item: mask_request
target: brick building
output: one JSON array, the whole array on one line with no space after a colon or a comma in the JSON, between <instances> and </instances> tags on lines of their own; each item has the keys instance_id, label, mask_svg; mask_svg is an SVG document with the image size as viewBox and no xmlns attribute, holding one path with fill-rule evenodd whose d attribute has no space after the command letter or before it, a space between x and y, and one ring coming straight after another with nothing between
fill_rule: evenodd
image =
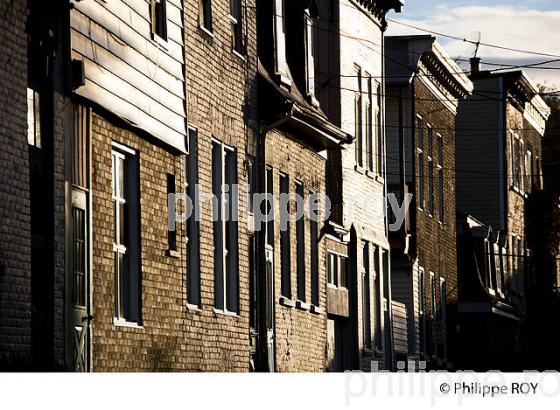
<instances>
[{"instance_id":1,"label":"brick building","mask_svg":"<svg viewBox=\"0 0 560 410\"><path fill-rule=\"evenodd\" d=\"M402 203L406 195L412 195L409 209L402 226L395 226L390 233L392 253L392 295L395 302L401 304L399 321L394 317L395 356L400 360L425 360L430 368L451 368L455 366L457 290L457 265L455 209L455 155L456 145L455 122L459 101L469 95L473 85L432 36L386 37L387 95L387 162L389 190Z\"/></svg>"},{"instance_id":2,"label":"brick building","mask_svg":"<svg viewBox=\"0 0 560 410\"><path fill-rule=\"evenodd\" d=\"M538 90L522 71L495 73L480 71L478 59L473 59L470 77L474 84L473 95L460 104L457 120L458 143L457 148L457 208L460 231L459 248L462 253L459 268L461 290L459 307L461 340L477 353L469 360L463 362L463 367L481 370L488 368L522 369L520 358L524 349L526 290L533 281L532 252L527 233L527 205L532 192L542 189L542 164L541 141L550 109L538 94Z\"/></svg>"},{"instance_id":3,"label":"brick building","mask_svg":"<svg viewBox=\"0 0 560 410\"><path fill-rule=\"evenodd\" d=\"M0 368L5 369L28 368L32 363L32 345L31 341L32 327L31 272L31 214L29 182L30 167L27 140L27 58L26 21L27 9L25 0L11 2L6 0L0 3L4 18L0 26L0 46L3 52L1 57L2 67L0 102L0 115L2 122L0 129L0 140L2 148L0 152L0 239Z\"/></svg>"},{"instance_id":4,"label":"brick building","mask_svg":"<svg viewBox=\"0 0 560 410\"><path fill-rule=\"evenodd\" d=\"M329 368L333 370L350 369L370 369L373 361L378 362L382 368L391 368L392 364L391 303L390 278L390 251L384 214L386 186L385 159L385 129L383 40L386 27L385 14L392 9L400 12L402 1L357 1L343 0L339 2L319 2L318 39L327 44L318 54L318 98L322 108L332 122L354 137L354 142L339 153L331 151L329 159L329 193L333 207L328 233L329 240L327 301L328 321L328 354Z\"/></svg>"}]
</instances>

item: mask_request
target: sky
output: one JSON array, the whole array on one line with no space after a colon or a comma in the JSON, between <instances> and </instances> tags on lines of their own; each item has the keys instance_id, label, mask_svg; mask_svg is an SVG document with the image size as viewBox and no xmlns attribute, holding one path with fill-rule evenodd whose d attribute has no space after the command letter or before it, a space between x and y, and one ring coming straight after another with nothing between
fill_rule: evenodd
<instances>
[{"instance_id":1,"label":"sky","mask_svg":"<svg viewBox=\"0 0 560 410\"><path fill-rule=\"evenodd\" d=\"M388 18L430 30L476 41L479 35L481 42L530 51L556 55L560 58L560 0L527 0L523 1L503 0L407 0L401 13L390 12ZM477 54L482 60L493 63L522 65L536 63L554 59L555 57L541 56L514 52L481 46ZM560 89L560 61L546 64L540 67L558 67L558 69L524 69L536 84L545 84L551 89ZM452 58L470 58L474 54L475 46L465 42L438 37L438 41ZM426 33L390 22L387 35L422 34ZM498 68L483 65L483 69L493 69Z\"/></svg>"}]
</instances>

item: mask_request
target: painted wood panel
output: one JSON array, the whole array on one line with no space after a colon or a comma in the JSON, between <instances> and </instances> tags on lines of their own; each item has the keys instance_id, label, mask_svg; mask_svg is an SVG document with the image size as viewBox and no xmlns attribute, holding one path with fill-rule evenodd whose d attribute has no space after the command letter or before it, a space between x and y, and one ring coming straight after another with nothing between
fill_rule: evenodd
<instances>
[{"instance_id":1,"label":"painted wood panel","mask_svg":"<svg viewBox=\"0 0 560 410\"><path fill-rule=\"evenodd\" d=\"M182 21L182 0L168 0L168 42L152 39L150 7L150 0L113 0L109 2L87 1L75 3L71 15L71 32L72 58L82 60L85 66L86 83L75 92L97 104L180 151L185 151L186 121L186 104Z\"/></svg>"}]
</instances>

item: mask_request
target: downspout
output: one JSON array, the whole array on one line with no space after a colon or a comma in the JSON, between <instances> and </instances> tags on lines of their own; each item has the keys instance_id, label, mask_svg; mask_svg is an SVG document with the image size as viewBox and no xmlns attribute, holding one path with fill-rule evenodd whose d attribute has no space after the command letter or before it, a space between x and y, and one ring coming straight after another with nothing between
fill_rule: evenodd
<instances>
[{"instance_id":1,"label":"downspout","mask_svg":"<svg viewBox=\"0 0 560 410\"><path fill-rule=\"evenodd\" d=\"M257 283L257 357L256 370L259 372L272 372L276 370L268 365L267 328L267 302L266 259L265 253L266 247L266 227L261 225L255 232L256 242L255 266L256 268L255 279ZM293 104L289 102L289 107L282 117L275 122L265 127L261 128L257 142L256 169L256 192L261 193L266 193L266 137L271 130L278 128L284 124L292 118L294 113ZM274 299L273 302L273 311L275 311Z\"/></svg>"}]
</instances>

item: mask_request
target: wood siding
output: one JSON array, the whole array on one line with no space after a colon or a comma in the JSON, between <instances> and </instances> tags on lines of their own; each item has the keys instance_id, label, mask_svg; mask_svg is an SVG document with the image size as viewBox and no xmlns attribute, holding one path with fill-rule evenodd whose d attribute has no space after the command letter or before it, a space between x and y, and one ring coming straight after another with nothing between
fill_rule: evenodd
<instances>
[{"instance_id":1,"label":"wood siding","mask_svg":"<svg viewBox=\"0 0 560 410\"><path fill-rule=\"evenodd\" d=\"M76 93L99 105L140 129L179 150L185 151L186 119L186 105L185 101L182 0L167 0L168 41L160 40L152 34L150 0L123 0L106 2L87 1L75 3L71 13L71 40L72 58L83 61L85 68L85 85L77 89Z\"/></svg>"}]
</instances>

